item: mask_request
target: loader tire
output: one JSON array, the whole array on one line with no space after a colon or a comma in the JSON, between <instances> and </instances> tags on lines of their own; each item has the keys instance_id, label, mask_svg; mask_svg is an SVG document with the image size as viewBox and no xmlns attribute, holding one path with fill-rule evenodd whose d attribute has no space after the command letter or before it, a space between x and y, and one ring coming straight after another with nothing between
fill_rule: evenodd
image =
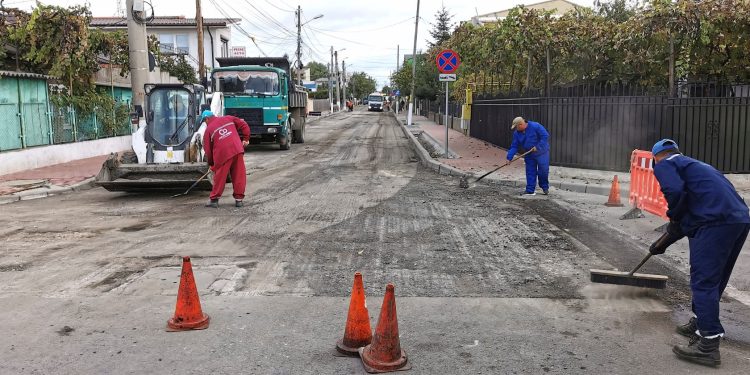
<instances>
[{"instance_id":1,"label":"loader tire","mask_svg":"<svg viewBox=\"0 0 750 375\"><path fill-rule=\"evenodd\" d=\"M126 151L120 154L120 163L123 164L137 164L138 162L137 155L132 151Z\"/></svg>"}]
</instances>

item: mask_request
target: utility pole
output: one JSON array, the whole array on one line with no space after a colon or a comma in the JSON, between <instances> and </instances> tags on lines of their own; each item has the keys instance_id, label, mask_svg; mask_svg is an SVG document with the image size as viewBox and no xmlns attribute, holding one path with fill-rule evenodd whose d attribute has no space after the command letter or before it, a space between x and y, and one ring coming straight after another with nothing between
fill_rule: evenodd
<instances>
[{"instance_id":1,"label":"utility pole","mask_svg":"<svg viewBox=\"0 0 750 375\"><path fill-rule=\"evenodd\" d=\"M301 72L302 67L301 58L301 6L298 5L296 12L297 22L297 48L296 52L297 66L297 78L298 84L302 85Z\"/></svg>"},{"instance_id":2,"label":"utility pole","mask_svg":"<svg viewBox=\"0 0 750 375\"><path fill-rule=\"evenodd\" d=\"M345 60L342 60L342 74L343 98L345 102L348 99L347 94L347 80L345 64Z\"/></svg>"},{"instance_id":3,"label":"utility pole","mask_svg":"<svg viewBox=\"0 0 750 375\"><path fill-rule=\"evenodd\" d=\"M334 53L333 46L331 46L331 61L329 65L329 84L328 88L330 103L331 113L335 112L334 111L334 107L333 88L334 90L333 81L333 73Z\"/></svg>"},{"instance_id":4,"label":"utility pole","mask_svg":"<svg viewBox=\"0 0 750 375\"><path fill-rule=\"evenodd\" d=\"M335 67L336 92L337 105L338 105L339 110L341 110L341 94L339 69L338 60L338 51L334 51Z\"/></svg>"},{"instance_id":5,"label":"utility pole","mask_svg":"<svg viewBox=\"0 0 750 375\"><path fill-rule=\"evenodd\" d=\"M396 70L396 74L398 74L399 69L400 49L400 45L397 45L397 51ZM396 96L395 105L396 111L397 116L399 112L399 111L399 96ZM399 89L400 90L401 90L400 86Z\"/></svg>"},{"instance_id":6,"label":"utility pole","mask_svg":"<svg viewBox=\"0 0 750 375\"><path fill-rule=\"evenodd\" d=\"M145 13L144 4L144 0L126 0L128 33L129 56L130 65L131 87L133 95L132 100L133 106L139 105L143 108L145 97L144 85L147 83L149 69L148 60L148 54L146 38ZM138 13L138 17L134 17L134 12Z\"/></svg>"},{"instance_id":7,"label":"utility pole","mask_svg":"<svg viewBox=\"0 0 750 375\"><path fill-rule=\"evenodd\" d=\"M416 54L417 38L418 30L419 16L420 0L417 0L417 8L415 22L415 28L413 49L412 60L412 76L411 89L409 101L409 105L407 117L407 125L412 125L415 99L415 90L416 62Z\"/></svg>"},{"instance_id":8,"label":"utility pole","mask_svg":"<svg viewBox=\"0 0 750 375\"><path fill-rule=\"evenodd\" d=\"M197 25L198 45L198 63L199 83L203 84L206 78L205 63L204 36L203 31L203 20L202 13L201 0L196 0L196 21Z\"/></svg>"}]
</instances>

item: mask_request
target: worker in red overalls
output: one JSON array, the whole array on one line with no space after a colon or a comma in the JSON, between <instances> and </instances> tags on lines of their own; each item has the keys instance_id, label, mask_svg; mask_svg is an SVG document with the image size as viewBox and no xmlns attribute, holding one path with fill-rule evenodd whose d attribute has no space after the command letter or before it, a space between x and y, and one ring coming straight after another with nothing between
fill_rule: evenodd
<instances>
[{"instance_id":1,"label":"worker in red overalls","mask_svg":"<svg viewBox=\"0 0 750 375\"><path fill-rule=\"evenodd\" d=\"M202 113L202 119L207 125L203 138L203 146L208 164L214 173L213 186L209 202L206 207L218 208L218 202L224 191L227 175L231 173L233 189L233 196L235 200L235 207L242 207L245 194L246 182L246 169L244 163L244 147L249 144L250 128L244 120L233 116L225 116L217 117L211 111L207 110Z\"/></svg>"}]
</instances>

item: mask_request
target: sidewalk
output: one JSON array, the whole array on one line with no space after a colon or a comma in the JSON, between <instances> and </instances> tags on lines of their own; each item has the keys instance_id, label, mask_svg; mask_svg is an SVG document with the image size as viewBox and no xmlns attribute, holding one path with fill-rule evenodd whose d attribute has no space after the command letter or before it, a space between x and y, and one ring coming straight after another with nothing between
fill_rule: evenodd
<instances>
[{"instance_id":1,"label":"sidewalk","mask_svg":"<svg viewBox=\"0 0 750 375\"><path fill-rule=\"evenodd\" d=\"M103 155L95 157L77 160L69 162L0 176L0 204L9 203L21 200L40 198L78 189L82 189L91 185L93 178L99 171L103 163L109 155Z\"/></svg>"}]
</instances>

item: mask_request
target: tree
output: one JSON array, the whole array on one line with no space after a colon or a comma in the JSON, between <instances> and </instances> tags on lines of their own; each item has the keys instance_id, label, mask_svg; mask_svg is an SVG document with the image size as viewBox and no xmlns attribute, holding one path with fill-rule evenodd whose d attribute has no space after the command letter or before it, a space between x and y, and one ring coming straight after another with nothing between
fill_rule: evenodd
<instances>
[{"instance_id":1,"label":"tree","mask_svg":"<svg viewBox=\"0 0 750 375\"><path fill-rule=\"evenodd\" d=\"M387 95L390 95L392 91L392 88L390 86L386 85L384 85L381 90L381 92Z\"/></svg>"},{"instance_id":2,"label":"tree","mask_svg":"<svg viewBox=\"0 0 750 375\"><path fill-rule=\"evenodd\" d=\"M364 72L356 72L351 75L348 81L347 86L347 93L351 96L355 98L363 98L367 96L376 90L376 81L370 76Z\"/></svg>"},{"instance_id":3,"label":"tree","mask_svg":"<svg viewBox=\"0 0 750 375\"><path fill-rule=\"evenodd\" d=\"M454 25L451 21L453 17L443 5L440 10L436 12L435 17L436 21L432 24L432 28L429 32L433 40L434 41L428 41L430 48L441 45L445 42L450 39L454 26Z\"/></svg>"},{"instance_id":4,"label":"tree","mask_svg":"<svg viewBox=\"0 0 750 375\"><path fill-rule=\"evenodd\" d=\"M305 66L310 69L310 80L314 81L320 78L328 77L328 69L326 65L315 61L312 61Z\"/></svg>"}]
</instances>

